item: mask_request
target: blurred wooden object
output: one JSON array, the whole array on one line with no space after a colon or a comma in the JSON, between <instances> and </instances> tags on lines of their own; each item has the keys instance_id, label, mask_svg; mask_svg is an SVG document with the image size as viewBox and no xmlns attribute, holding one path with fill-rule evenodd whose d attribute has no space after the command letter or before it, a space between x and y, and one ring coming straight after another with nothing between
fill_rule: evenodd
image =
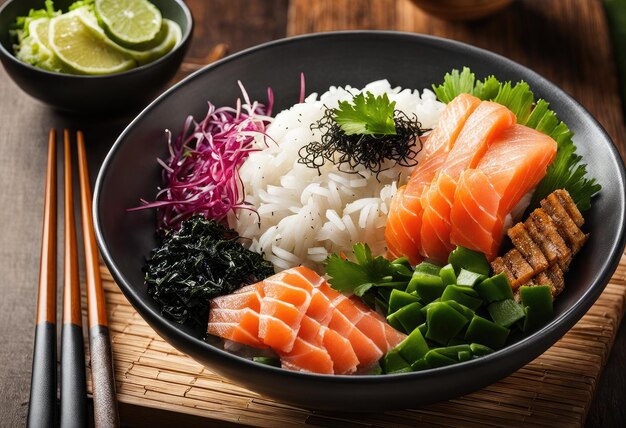
<instances>
[{"instance_id":1,"label":"blurred wooden object","mask_svg":"<svg viewBox=\"0 0 626 428\"><path fill-rule=\"evenodd\" d=\"M433 16L447 20L458 21L474 20L486 17L497 12L511 4L514 0L412 0L419 8Z\"/></svg>"}]
</instances>

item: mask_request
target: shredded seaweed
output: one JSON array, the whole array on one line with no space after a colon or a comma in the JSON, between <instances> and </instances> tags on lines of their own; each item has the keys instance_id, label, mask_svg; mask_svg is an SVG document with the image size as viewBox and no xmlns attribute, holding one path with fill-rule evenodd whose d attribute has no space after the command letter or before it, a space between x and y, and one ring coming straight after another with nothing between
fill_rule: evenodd
<instances>
[{"instance_id":1,"label":"shredded seaweed","mask_svg":"<svg viewBox=\"0 0 626 428\"><path fill-rule=\"evenodd\" d=\"M419 138L425 131L415 115L411 117L398 110L394 111L395 134L347 134L337 121L335 115L335 110L327 108L319 121L312 125L310 129L318 129L321 133L320 141L313 141L300 149L298 163L303 164L310 168L320 169L326 162L332 162L343 172L354 173L357 166L362 165L371 171L377 174L396 165L411 167L417 164L415 158L421 149Z\"/></svg>"},{"instance_id":2,"label":"shredded seaweed","mask_svg":"<svg viewBox=\"0 0 626 428\"><path fill-rule=\"evenodd\" d=\"M148 293L160 305L162 314L168 319L200 329L206 329L209 311L209 300L215 297L231 293L243 285L254 283L274 274L273 266L259 254L246 249L237 240L240 236L234 231L213 220L208 220L201 216L196 216L182 222L180 230L169 232L164 238L160 246L153 250L143 269Z\"/></svg>"}]
</instances>

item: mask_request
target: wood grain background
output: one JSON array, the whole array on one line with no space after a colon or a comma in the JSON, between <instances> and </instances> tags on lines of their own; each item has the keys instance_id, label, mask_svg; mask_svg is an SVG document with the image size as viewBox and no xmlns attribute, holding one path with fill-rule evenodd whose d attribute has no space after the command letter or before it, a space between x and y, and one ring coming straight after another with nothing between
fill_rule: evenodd
<instances>
[{"instance_id":1,"label":"wood grain background","mask_svg":"<svg viewBox=\"0 0 626 428\"><path fill-rule=\"evenodd\" d=\"M217 43L226 43L232 52L266 41L290 35L319 31L350 29L393 29L431 34L463 41L500 53L533 69L559 85L588 109L609 132L622 154L626 154L626 136L618 90L617 75L601 0L519 0L505 11L487 19L471 23L450 23L427 16L407 0L187 0L195 19L194 37L188 56L189 61L196 62L205 57ZM3 185L0 194L0 413L0 426L20 426L24 424L28 397L40 245L47 134L50 127L82 129L86 135L92 181L97 173L98 167L116 137L130 120L131 116L107 118L101 117L77 118L52 111L26 95L0 70L0 181ZM597 391L587 422L587 426L626 426L626 328L622 328Z\"/></svg>"}]
</instances>

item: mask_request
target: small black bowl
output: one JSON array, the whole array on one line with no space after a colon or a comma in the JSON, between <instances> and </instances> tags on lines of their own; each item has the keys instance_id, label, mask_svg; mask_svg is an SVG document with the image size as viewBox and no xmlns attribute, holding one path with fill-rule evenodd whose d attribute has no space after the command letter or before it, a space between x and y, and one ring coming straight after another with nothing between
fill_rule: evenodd
<instances>
[{"instance_id":1,"label":"small black bowl","mask_svg":"<svg viewBox=\"0 0 626 428\"><path fill-rule=\"evenodd\" d=\"M119 137L107 157L98 176L94 196L94 218L97 239L104 259L125 296L150 325L169 343L220 374L264 395L299 406L329 410L363 412L413 407L469 393L507 376L548 349L584 315L601 293L619 263L625 241L625 176L623 162L607 134L588 112L563 91L534 72L501 56L454 41L412 34L387 32L346 32L312 35L272 42L234 55L207 67L170 89L143 111ZM166 156L164 129L170 129L175 136L179 133L187 115L204 118L208 100L217 105L233 105L240 92L236 81L240 79L253 100L266 100L266 88L271 85L275 94L275 111L279 111L298 101L300 71L305 73L307 93L325 91L332 85L360 87L371 81L386 78L394 85L422 89L442 81L445 72L468 65L480 78L492 74L502 80L526 81L538 97L546 99L559 116L575 133L574 141L592 176L603 186L586 217L585 231L590 233L590 238L566 276L566 289L554 303L554 319L540 330L488 356L450 366L405 374L370 376L334 376L299 373L255 363L223 351L202 340L201 335L162 317L159 308L146 292L141 269L145 258L156 244L154 212L146 210L129 213L127 209L138 205L140 198L152 198L160 182L160 167L154 158Z\"/></svg>"},{"instance_id":2,"label":"small black bowl","mask_svg":"<svg viewBox=\"0 0 626 428\"><path fill-rule=\"evenodd\" d=\"M159 9L164 17L176 22L181 27L182 39L178 46L168 53L154 62L123 72L109 75L93 76L73 75L46 71L20 61L13 53L13 42L9 32L10 27L18 16L27 15L30 9L40 9L44 7L44 0L9 0L0 9L0 58L8 74L21 89L33 97L57 109L82 114L117 114L144 106L154 98L175 74L183 59L191 39L193 24L191 13L183 0L151 0ZM64 11L75 1L72 0L54 0L55 7Z\"/></svg>"}]
</instances>

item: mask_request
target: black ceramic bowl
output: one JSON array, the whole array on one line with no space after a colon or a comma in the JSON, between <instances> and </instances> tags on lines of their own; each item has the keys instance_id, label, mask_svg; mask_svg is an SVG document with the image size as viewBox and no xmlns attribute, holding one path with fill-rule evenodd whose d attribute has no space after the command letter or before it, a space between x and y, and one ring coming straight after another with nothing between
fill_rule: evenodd
<instances>
[{"instance_id":1,"label":"black ceramic bowl","mask_svg":"<svg viewBox=\"0 0 626 428\"><path fill-rule=\"evenodd\" d=\"M43 8L44 0L9 0L0 9L0 59L9 75L21 89L33 97L57 109L84 114L100 113L115 114L143 107L161 92L163 86L174 76L182 61L190 41L193 24L190 11L182 0L150 0L161 10L163 17L178 22L182 32L182 39L178 46L164 56L153 62L124 72L100 76L86 76L65 74L46 71L24 63L15 57L9 30L16 17L26 15L31 8L38 9ZM54 0L55 7L65 12L73 0Z\"/></svg>"},{"instance_id":2,"label":"black ceramic bowl","mask_svg":"<svg viewBox=\"0 0 626 428\"><path fill-rule=\"evenodd\" d=\"M135 308L160 335L175 347L229 379L267 396L296 405L319 409L363 412L397 408L408 408L465 394L483 387L515 371L545 351L569 330L585 313L599 296L617 266L624 247L624 224L625 210L624 167L617 151L605 131L579 104L557 87L532 71L501 56L457 42L412 34L385 32L345 32L314 35L276 41L236 54L203 69L166 92L143 111L120 136L105 160L96 184L94 206L95 228L102 255L123 292ZM145 258L156 244L154 212L146 211L127 213L126 209L137 205L140 198L153 197L161 176L155 158L166 156L164 129L180 132L186 116L205 117L208 99L216 105L233 105L240 92L236 81L241 79L252 99L265 100L267 87L271 85L276 96L275 112L287 107L298 100L300 71L305 73L307 93L326 91L330 85L350 85L360 87L373 80L387 78L392 84L408 88L429 88L433 82L441 82L445 72L467 65L480 76L492 74L503 80L527 81L538 97L543 97L576 134L575 142L589 169L603 187L586 217L585 229L592 235L567 275L567 288L556 301L553 321L537 332L485 357L451 366L406 374L371 376L333 376L298 373L258 364L219 350L188 329L161 317L158 308L146 292L141 270Z\"/></svg>"}]
</instances>

